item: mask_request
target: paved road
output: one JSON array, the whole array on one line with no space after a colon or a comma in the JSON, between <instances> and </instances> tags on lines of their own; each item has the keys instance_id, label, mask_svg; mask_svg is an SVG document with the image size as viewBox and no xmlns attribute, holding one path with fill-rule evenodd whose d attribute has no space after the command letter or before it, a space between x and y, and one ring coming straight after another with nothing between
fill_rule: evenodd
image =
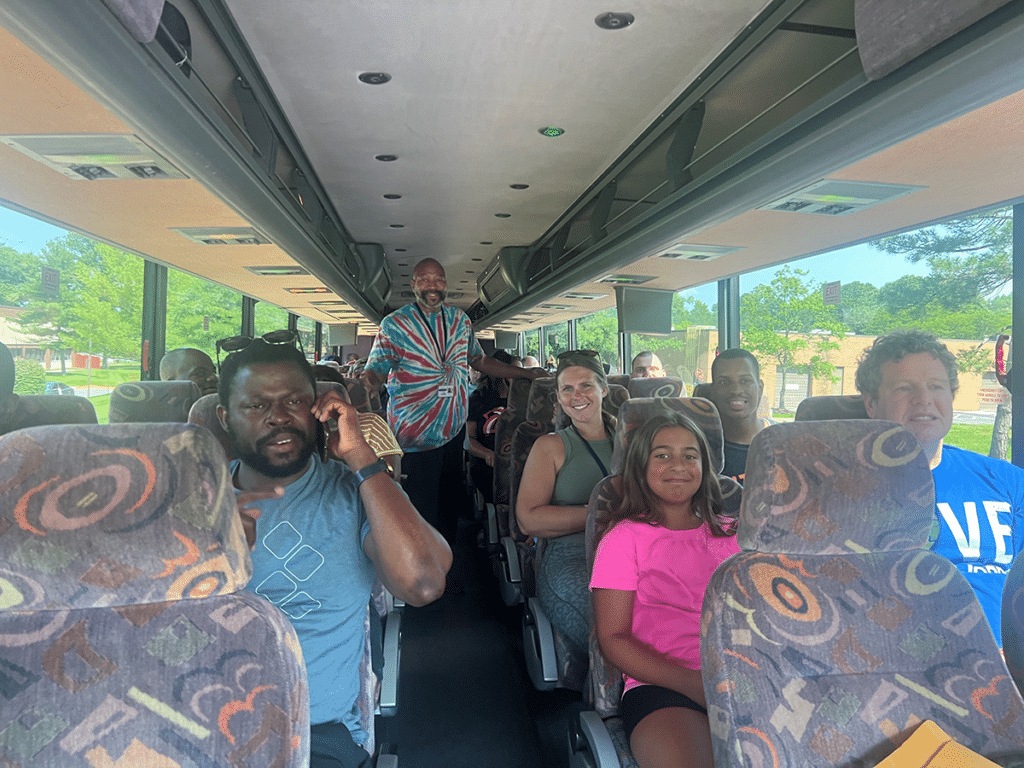
<instances>
[{"instance_id":1,"label":"paved road","mask_svg":"<svg viewBox=\"0 0 1024 768\"><path fill-rule=\"evenodd\" d=\"M994 412L964 412L954 411L953 418L953 423L962 424L993 425L995 417Z\"/></svg>"}]
</instances>

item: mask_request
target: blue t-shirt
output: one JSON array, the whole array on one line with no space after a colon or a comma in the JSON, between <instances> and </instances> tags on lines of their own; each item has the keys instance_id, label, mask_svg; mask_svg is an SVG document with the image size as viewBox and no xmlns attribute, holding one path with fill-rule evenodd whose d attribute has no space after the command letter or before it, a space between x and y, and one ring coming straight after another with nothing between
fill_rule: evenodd
<instances>
[{"instance_id":1,"label":"blue t-shirt","mask_svg":"<svg viewBox=\"0 0 1024 768\"><path fill-rule=\"evenodd\" d=\"M310 469L296 481L286 486L284 496L252 504L262 512L257 521L256 546L252 553L253 575L246 589L266 599L285 612L298 634L307 670L310 698L310 724L344 722L359 744L365 737L358 725L359 664L365 648L364 622L375 575L374 565L361 548L369 527L354 475L342 461L323 462L313 456ZM231 463L232 474L238 462Z\"/></svg>"},{"instance_id":2,"label":"blue t-shirt","mask_svg":"<svg viewBox=\"0 0 1024 768\"><path fill-rule=\"evenodd\" d=\"M996 638L1001 646L1001 610L1003 587L1014 558L1024 547L1024 471L1010 463L951 446L943 446L940 463L933 471L936 496L936 516L930 538L931 549L950 560L964 575L976 594Z\"/></svg>"}]
</instances>

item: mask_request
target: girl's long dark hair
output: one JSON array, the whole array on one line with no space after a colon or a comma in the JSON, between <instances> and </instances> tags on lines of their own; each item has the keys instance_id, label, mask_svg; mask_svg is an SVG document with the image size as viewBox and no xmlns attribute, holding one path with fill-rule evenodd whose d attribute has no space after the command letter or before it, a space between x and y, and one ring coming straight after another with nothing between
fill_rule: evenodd
<instances>
[{"instance_id":1,"label":"girl's long dark hair","mask_svg":"<svg viewBox=\"0 0 1024 768\"><path fill-rule=\"evenodd\" d=\"M700 447L702 476L701 483L691 500L691 509L717 538L735 535L735 522L722 517L723 502L718 477L711 466L709 445L705 435L691 419L681 412L668 410L654 416L635 429L625 456L622 478L622 500L618 507L610 511L609 524L628 519L662 526L665 520L661 510L661 501L647 484L647 468L652 450L652 443L659 430L668 427L681 427L694 434Z\"/></svg>"}]
</instances>

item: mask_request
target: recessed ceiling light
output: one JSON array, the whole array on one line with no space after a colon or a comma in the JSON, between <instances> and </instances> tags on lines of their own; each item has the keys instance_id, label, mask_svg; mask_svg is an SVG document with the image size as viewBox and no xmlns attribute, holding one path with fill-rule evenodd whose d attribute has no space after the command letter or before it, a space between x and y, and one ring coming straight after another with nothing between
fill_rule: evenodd
<instances>
[{"instance_id":1,"label":"recessed ceiling light","mask_svg":"<svg viewBox=\"0 0 1024 768\"><path fill-rule=\"evenodd\" d=\"M358 79L365 84L378 85L384 84L390 81L392 77L390 74L382 72L364 72L359 75Z\"/></svg>"},{"instance_id":2,"label":"recessed ceiling light","mask_svg":"<svg viewBox=\"0 0 1024 768\"><path fill-rule=\"evenodd\" d=\"M285 289L292 294L322 294L333 293L325 287L311 287L309 288L291 288Z\"/></svg>"},{"instance_id":3,"label":"recessed ceiling light","mask_svg":"<svg viewBox=\"0 0 1024 768\"><path fill-rule=\"evenodd\" d=\"M395 252L405 252L408 250L405 248L394 248Z\"/></svg>"},{"instance_id":4,"label":"recessed ceiling light","mask_svg":"<svg viewBox=\"0 0 1024 768\"><path fill-rule=\"evenodd\" d=\"M491 241L480 241L480 244L483 245L491 245L494 243Z\"/></svg>"},{"instance_id":5,"label":"recessed ceiling light","mask_svg":"<svg viewBox=\"0 0 1024 768\"><path fill-rule=\"evenodd\" d=\"M527 184L516 183L518 184L512 184L511 183L510 188L514 189L519 190L527 189L530 186Z\"/></svg>"},{"instance_id":6,"label":"recessed ceiling light","mask_svg":"<svg viewBox=\"0 0 1024 768\"><path fill-rule=\"evenodd\" d=\"M655 279L655 276L628 275L623 274L609 274L595 281L601 283L610 283L622 285L635 285L645 283Z\"/></svg>"},{"instance_id":7,"label":"recessed ceiling light","mask_svg":"<svg viewBox=\"0 0 1024 768\"><path fill-rule=\"evenodd\" d=\"M399 158L395 155L383 154L375 156L375 159L382 162L392 162L397 160Z\"/></svg>"},{"instance_id":8,"label":"recessed ceiling light","mask_svg":"<svg viewBox=\"0 0 1024 768\"><path fill-rule=\"evenodd\" d=\"M400 224L392 224L388 226L391 228L396 228L394 229L404 228L404 225Z\"/></svg>"},{"instance_id":9,"label":"recessed ceiling light","mask_svg":"<svg viewBox=\"0 0 1024 768\"><path fill-rule=\"evenodd\" d=\"M562 136L565 132L565 130L561 128L550 126L552 127L545 127L538 129L539 133L547 137L558 137Z\"/></svg>"},{"instance_id":10,"label":"recessed ceiling light","mask_svg":"<svg viewBox=\"0 0 1024 768\"><path fill-rule=\"evenodd\" d=\"M610 30L615 30L622 29L629 26L634 22L635 18L631 13L619 13L609 12L600 15L595 18L595 24L603 29Z\"/></svg>"},{"instance_id":11,"label":"recessed ceiling light","mask_svg":"<svg viewBox=\"0 0 1024 768\"><path fill-rule=\"evenodd\" d=\"M505 213L495 213L495 216L499 218L507 218L511 217L511 214Z\"/></svg>"},{"instance_id":12,"label":"recessed ceiling light","mask_svg":"<svg viewBox=\"0 0 1024 768\"><path fill-rule=\"evenodd\" d=\"M480 262L484 259L475 257L471 259L471 261Z\"/></svg>"},{"instance_id":13,"label":"recessed ceiling light","mask_svg":"<svg viewBox=\"0 0 1024 768\"><path fill-rule=\"evenodd\" d=\"M402 196L397 194L385 194L382 196L386 199L390 200L394 200L401 199Z\"/></svg>"}]
</instances>

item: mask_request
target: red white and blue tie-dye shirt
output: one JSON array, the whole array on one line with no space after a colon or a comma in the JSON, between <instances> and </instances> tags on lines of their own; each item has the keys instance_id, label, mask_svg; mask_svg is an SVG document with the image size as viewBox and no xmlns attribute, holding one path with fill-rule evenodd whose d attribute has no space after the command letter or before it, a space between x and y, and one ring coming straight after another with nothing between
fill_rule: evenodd
<instances>
[{"instance_id":1,"label":"red white and blue tie-dye shirt","mask_svg":"<svg viewBox=\"0 0 1024 768\"><path fill-rule=\"evenodd\" d=\"M383 319L364 369L386 376L389 397L388 422L405 452L425 451L442 446L455 436L466 422L468 406L469 360L483 354L466 314L453 306L443 305L441 311L421 313L414 302L395 311ZM438 392L443 385L453 386L453 397L441 397Z\"/></svg>"}]
</instances>

